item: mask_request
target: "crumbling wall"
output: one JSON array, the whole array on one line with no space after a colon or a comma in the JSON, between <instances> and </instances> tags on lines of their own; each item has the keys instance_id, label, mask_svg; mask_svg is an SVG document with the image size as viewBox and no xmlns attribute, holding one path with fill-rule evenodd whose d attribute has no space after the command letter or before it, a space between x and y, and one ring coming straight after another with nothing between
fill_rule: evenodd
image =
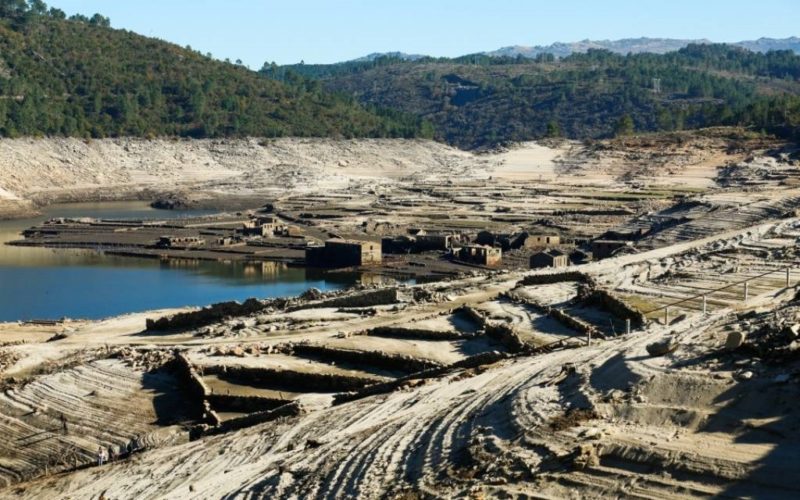
<instances>
[{"instance_id":1,"label":"crumbling wall","mask_svg":"<svg viewBox=\"0 0 800 500\"><path fill-rule=\"evenodd\" d=\"M247 413L260 412L272 410L287 403L287 400L254 396L248 396L221 394L209 394L207 400L211 406L218 411L237 412Z\"/></svg>"},{"instance_id":2,"label":"crumbling wall","mask_svg":"<svg viewBox=\"0 0 800 500\"><path fill-rule=\"evenodd\" d=\"M306 392L312 387L315 391L326 392L348 391L361 388L366 385L380 380L339 374L305 372L238 366L212 366L205 368L205 373L216 374L224 379L230 379L258 386L260 384L273 386L278 385L285 387L287 391Z\"/></svg>"},{"instance_id":3,"label":"crumbling wall","mask_svg":"<svg viewBox=\"0 0 800 500\"><path fill-rule=\"evenodd\" d=\"M370 307L380 305L394 304L398 302L398 290L395 288L384 288L352 293L315 302L296 306L288 309L289 311L296 310L314 308L362 307Z\"/></svg>"},{"instance_id":4,"label":"crumbling wall","mask_svg":"<svg viewBox=\"0 0 800 500\"><path fill-rule=\"evenodd\" d=\"M206 397L211 391L201 378L187 358L181 353L175 353L174 365L182 381L192 396L202 399Z\"/></svg>"},{"instance_id":5,"label":"crumbling wall","mask_svg":"<svg viewBox=\"0 0 800 500\"><path fill-rule=\"evenodd\" d=\"M560 272L539 274L534 274L526 276L519 282L518 286L527 286L543 284L548 284L571 281L593 284L595 279L579 271L572 270Z\"/></svg>"},{"instance_id":6,"label":"crumbling wall","mask_svg":"<svg viewBox=\"0 0 800 500\"><path fill-rule=\"evenodd\" d=\"M302 406L297 401L293 401L274 409L255 413L238 418L225 421L218 426L218 432L226 432L243 428L278 419L279 418L300 416L303 412Z\"/></svg>"},{"instance_id":7,"label":"crumbling wall","mask_svg":"<svg viewBox=\"0 0 800 500\"><path fill-rule=\"evenodd\" d=\"M366 332L367 335L381 337L407 339L432 340L461 340L474 337L474 335L455 331L437 330L431 330L393 326L386 326L371 329Z\"/></svg>"},{"instance_id":8,"label":"crumbling wall","mask_svg":"<svg viewBox=\"0 0 800 500\"><path fill-rule=\"evenodd\" d=\"M578 318L572 316L560 309L548 305L542 304L534 300L517 295L513 293L504 295L508 298L516 302L521 302L529 305L543 314L546 314L567 327L584 334L588 334L595 338L605 338L604 334L594 326Z\"/></svg>"},{"instance_id":9,"label":"crumbling wall","mask_svg":"<svg viewBox=\"0 0 800 500\"><path fill-rule=\"evenodd\" d=\"M223 421L213 427L207 426L199 426L194 429L191 435L192 439L196 439L204 436L224 433L248 427L262 423L282 418L298 416L303 413L303 408L298 402L292 401L276 408L270 410L258 412L232 419Z\"/></svg>"},{"instance_id":10,"label":"crumbling wall","mask_svg":"<svg viewBox=\"0 0 800 500\"><path fill-rule=\"evenodd\" d=\"M473 321L477 323L480 327L485 329L487 321L486 317L482 313L471 306L467 305L463 305L463 306L457 309L456 312L460 312L466 315Z\"/></svg>"},{"instance_id":11,"label":"crumbling wall","mask_svg":"<svg viewBox=\"0 0 800 500\"><path fill-rule=\"evenodd\" d=\"M589 335L593 338L605 338L605 335L600 332L595 326L580 319L570 315L560 309L547 306L545 306L547 314L564 325L579 332Z\"/></svg>"},{"instance_id":12,"label":"crumbling wall","mask_svg":"<svg viewBox=\"0 0 800 500\"><path fill-rule=\"evenodd\" d=\"M413 356L393 354L377 351L366 351L336 348L326 346L307 344L296 344L292 347L296 354L324 357L325 360L370 365L392 370L398 370L406 372L415 372L442 366L438 361L420 359Z\"/></svg>"},{"instance_id":13,"label":"crumbling wall","mask_svg":"<svg viewBox=\"0 0 800 500\"><path fill-rule=\"evenodd\" d=\"M262 311L270 305L252 297L243 303L232 301L213 304L199 310L181 313L156 319L147 318L146 323L146 330L151 331L183 330L196 328L220 321L226 317L242 316Z\"/></svg>"},{"instance_id":14,"label":"crumbling wall","mask_svg":"<svg viewBox=\"0 0 800 500\"><path fill-rule=\"evenodd\" d=\"M526 352L529 350L529 346L524 342L511 326L506 323L502 322L487 321L485 325L485 330L487 335L495 339L505 346L510 352L515 353Z\"/></svg>"},{"instance_id":15,"label":"crumbling wall","mask_svg":"<svg viewBox=\"0 0 800 500\"><path fill-rule=\"evenodd\" d=\"M616 316L625 319L630 319L633 326L639 327L644 326L647 322L645 315L636 308L628 304L612 293L606 290L597 288L592 291L586 299L587 302L595 304L607 310Z\"/></svg>"},{"instance_id":16,"label":"crumbling wall","mask_svg":"<svg viewBox=\"0 0 800 500\"><path fill-rule=\"evenodd\" d=\"M195 406L197 413L203 416L204 421L211 425L218 425L220 420L216 414L210 407L206 397L212 392L201 378L187 358L181 353L176 353L173 363L179 378L186 388L190 395L190 404Z\"/></svg>"},{"instance_id":17,"label":"crumbling wall","mask_svg":"<svg viewBox=\"0 0 800 500\"><path fill-rule=\"evenodd\" d=\"M422 371L394 380L367 386L357 391L338 394L334 396L334 404L336 405L360 399L365 397L392 392L400 388L416 384L425 379L439 377L459 369L470 369L485 365L492 364L512 356L510 353L492 351L478 354L449 365Z\"/></svg>"}]
</instances>

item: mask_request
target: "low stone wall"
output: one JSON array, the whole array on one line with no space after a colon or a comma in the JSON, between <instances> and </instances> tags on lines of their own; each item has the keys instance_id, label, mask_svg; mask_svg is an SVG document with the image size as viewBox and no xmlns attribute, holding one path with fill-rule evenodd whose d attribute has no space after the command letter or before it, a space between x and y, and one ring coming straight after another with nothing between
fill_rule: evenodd
<instances>
[{"instance_id":1,"label":"low stone wall","mask_svg":"<svg viewBox=\"0 0 800 500\"><path fill-rule=\"evenodd\" d=\"M570 271L536 274L526 276L519 282L518 286L528 286L542 284L549 284L563 282L568 282L572 281L593 284L595 279L579 271L572 270Z\"/></svg>"},{"instance_id":2,"label":"low stone wall","mask_svg":"<svg viewBox=\"0 0 800 500\"><path fill-rule=\"evenodd\" d=\"M207 397L207 400L216 411L223 411L249 413L267 411L272 410L287 403L287 400L272 398L267 398L256 396L226 395L228 394L212 394Z\"/></svg>"},{"instance_id":3,"label":"low stone wall","mask_svg":"<svg viewBox=\"0 0 800 500\"><path fill-rule=\"evenodd\" d=\"M211 391L201 378L187 358L182 353L176 353L173 361L173 365L181 381L187 389L191 397L191 404L196 406L196 410L198 414L202 415L205 422L211 425L219 425L219 419L216 414L211 409L206 398L211 394Z\"/></svg>"},{"instance_id":4,"label":"low stone wall","mask_svg":"<svg viewBox=\"0 0 800 500\"><path fill-rule=\"evenodd\" d=\"M483 328L485 328L487 320L485 316L480 312L472 307L467 305L464 305L456 310L456 312L460 312L465 314L472 320L474 321Z\"/></svg>"},{"instance_id":5,"label":"low stone wall","mask_svg":"<svg viewBox=\"0 0 800 500\"><path fill-rule=\"evenodd\" d=\"M621 299L612 293L606 290L597 288L593 290L586 299L587 302L595 304L607 310L616 316L625 319L630 319L632 326L641 327L647 323L647 319L643 313L634 307L626 303Z\"/></svg>"},{"instance_id":6,"label":"low stone wall","mask_svg":"<svg viewBox=\"0 0 800 500\"><path fill-rule=\"evenodd\" d=\"M605 338L605 335L600 332L596 327L578 318L574 317L559 309L551 307L545 306L549 316L568 327L585 334L589 335L593 338Z\"/></svg>"},{"instance_id":7,"label":"low stone wall","mask_svg":"<svg viewBox=\"0 0 800 500\"><path fill-rule=\"evenodd\" d=\"M193 329L217 322L227 317L243 316L264 310L270 305L257 299L251 298L242 303L234 302L236 301L217 303L203 308L199 310L181 313L156 319L147 318L146 323L146 330L151 331L163 331Z\"/></svg>"},{"instance_id":8,"label":"low stone wall","mask_svg":"<svg viewBox=\"0 0 800 500\"><path fill-rule=\"evenodd\" d=\"M199 426L195 428L191 434L193 439L197 439L201 437L206 436L224 433L283 418L299 416L303 413L303 408L298 402L292 401L274 409L250 414L237 418L224 421L213 427L205 426Z\"/></svg>"},{"instance_id":9,"label":"low stone wall","mask_svg":"<svg viewBox=\"0 0 800 500\"><path fill-rule=\"evenodd\" d=\"M338 394L334 396L334 405L337 405L375 395L389 393L418 381L430 378L440 377L452 371L460 369L469 369L498 362L498 361L512 357L513 354L495 351L478 354L452 364L419 372L388 382L370 385L358 391L343 393Z\"/></svg>"},{"instance_id":10,"label":"low stone wall","mask_svg":"<svg viewBox=\"0 0 800 500\"><path fill-rule=\"evenodd\" d=\"M487 336L491 337L503 344L510 352L515 353L526 352L529 350L529 346L522 340L512 327L505 323L499 322L487 321L486 324L485 329Z\"/></svg>"},{"instance_id":11,"label":"low stone wall","mask_svg":"<svg viewBox=\"0 0 800 500\"><path fill-rule=\"evenodd\" d=\"M321 300L322 301L308 303L288 308L289 311L295 310L315 308L363 307L394 304L398 302L398 290L395 288L385 288L351 293L344 295Z\"/></svg>"},{"instance_id":12,"label":"low stone wall","mask_svg":"<svg viewBox=\"0 0 800 500\"><path fill-rule=\"evenodd\" d=\"M226 379L231 379L258 386L260 384L279 385L285 387L287 391L296 392L307 392L311 386L315 391L331 392L355 390L369 384L378 382L381 380L337 374L306 372L237 366L231 366L223 367L215 366L205 368L205 373L216 374Z\"/></svg>"},{"instance_id":13,"label":"low stone wall","mask_svg":"<svg viewBox=\"0 0 800 500\"><path fill-rule=\"evenodd\" d=\"M378 351L365 351L334 348L326 346L307 344L297 344L293 346L294 352L301 355L319 356L329 361L347 362L357 364L364 364L392 370L398 370L411 373L442 366L441 364L431 360L426 360L404 355L390 354Z\"/></svg>"},{"instance_id":14,"label":"low stone wall","mask_svg":"<svg viewBox=\"0 0 800 500\"><path fill-rule=\"evenodd\" d=\"M453 331L445 331L408 328L392 326L374 328L367 331L365 335L381 337L406 339L435 340L459 340L473 338L474 335Z\"/></svg>"},{"instance_id":15,"label":"low stone wall","mask_svg":"<svg viewBox=\"0 0 800 500\"><path fill-rule=\"evenodd\" d=\"M605 338L605 335L600 332L596 327L578 318L572 316L560 309L547 305L542 304L534 300L512 293L504 295L511 300L527 304L534 308L543 314L550 316L555 320L572 329L584 334L589 334L594 338Z\"/></svg>"}]
</instances>

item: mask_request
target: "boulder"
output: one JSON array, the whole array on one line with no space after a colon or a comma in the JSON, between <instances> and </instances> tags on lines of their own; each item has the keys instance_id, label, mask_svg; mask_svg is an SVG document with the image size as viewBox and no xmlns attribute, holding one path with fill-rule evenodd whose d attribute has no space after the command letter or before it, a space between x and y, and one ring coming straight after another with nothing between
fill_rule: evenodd
<instances>
[{"instance_id":1,"label":"boulder","mask_svg":"<svg viewBox=\"0 0 800 500\"><path fill-rule=\"evenodd\" d=\"M740 347L744 343L746 336L745 332L735 330L728 333L725 344L725 348L729 350L734 350Z\"/></svg>"},{"instance_id":2,"label":"boulder","mask_svg":"<svg viewBox=\"0 0 800 500\"><path fill-rule=\"evenodd\" d=\"M649 355L654 357L657 356L662 356L672 352L677 349L678 345L672 338L666 338L666 339L646 345L646 349Z\"/></svg>"}]
</instances>

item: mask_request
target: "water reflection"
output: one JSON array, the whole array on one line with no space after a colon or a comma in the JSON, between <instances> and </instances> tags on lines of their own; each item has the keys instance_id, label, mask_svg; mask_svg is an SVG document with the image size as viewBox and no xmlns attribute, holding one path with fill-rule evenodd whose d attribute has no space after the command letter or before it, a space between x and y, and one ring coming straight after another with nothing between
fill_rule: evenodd
<instances>
[{"instance_id":1,"label":"water reflection","mask_svg":"<svg viewBox=\"0 0 800 500\"><path fill-rule=\"evenodd\" d=\"M231 263L188 260L163 260L114 256L86 250L53 249L9 246L1 243L20 238L21 231L52 217L88 217L112 219L170 218L202 215L207 212L186 212L155 210L143 202L111 202L107 203L87 203L50 206L43 216L30 219L0 222L0 321L40 318L100 318L124 313L158 308L200 305L226 300L243 300L250 297L270 297L296 295L312 287L326 290L342 288L356 283L360 277L352 273L341 273L329 276L320 270L308 270L273 262Z\"/></svg>"}]
</instances>

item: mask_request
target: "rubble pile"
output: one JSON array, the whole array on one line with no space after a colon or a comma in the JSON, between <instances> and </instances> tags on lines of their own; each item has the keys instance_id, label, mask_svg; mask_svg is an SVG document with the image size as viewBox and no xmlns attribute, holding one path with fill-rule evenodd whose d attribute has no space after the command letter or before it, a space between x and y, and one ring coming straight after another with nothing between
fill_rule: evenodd
<instances>
[{"instance_id":1,"label":"rubble pile","mask_svg":"<svg viewBox=\"0 0 800 500\"><path fill-rule=\"evenodd\" d=\"M174 355L171 350L163 349L139 349L128 347L122 347L114 352L112 357L122 360L128 366L134 369L149 372L154 371L159 369L174 359Z\"/></svg>"}]
</instances>

